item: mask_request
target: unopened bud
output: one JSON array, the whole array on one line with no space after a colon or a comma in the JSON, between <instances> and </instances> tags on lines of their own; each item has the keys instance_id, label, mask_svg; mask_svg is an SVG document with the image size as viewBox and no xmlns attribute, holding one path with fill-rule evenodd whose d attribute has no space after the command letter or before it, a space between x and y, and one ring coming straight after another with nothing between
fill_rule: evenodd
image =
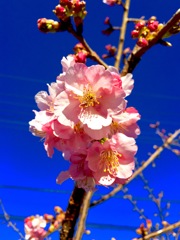
<instances>
[{"instance_id":1,"label":"unopened bud","mask_svg":"<svg viewBox=\"0 0 180 240\"><path fill-rule=\"evenodd\" d=\"M48 33L50 32L52 33L60 31L61 25L61 23L53 20L52 19L40 18L42 19L38 19L37 23L38 27L39 30L44 33Z\"/></svg>"},{"instance_id":2,"label":"unopened bud","mask_svg":"<svg viewBox=\"0 0 180 240\"><path fill-rule=\"evenodd\" d=\"M66 14L66 9L59 4L55 7L55 11L54 9L53 11L57 17L58 18L61 20L66 21L66 20L68 17Z\"/></svg>"},{"instance_id":3,"label":"unopened bud","mask_svg":"<svg viewBox=\"0 0 180 240\"><path fill-rule=\"evenodd\" d=\"M47 222L51 222L54 218L54 216L49 214L44 214L44 218Z\"/></svg>"},{"instance_id":4,"label":"unopened bud","mask_svg":"<svg viewBox=\"0 0 180 240\"><path fill-rule=\"evenodd\" d=\"M148 41L144 38L142 37L141 36L137 42L137 45L140 47L144 47L148 46Z\"/></svg>"},{"instance_id":5,"label":"unopened bud","mask_svg":"<svg viewBox=\"0 0 180 240\"><path fill-rule=\"evenodd\" d=\"M131 31L131 36L133 39L138 38L139 34L139 30L138 30L134 29L136 30Z\"/></svg>"},{"instance_id":6,"label":"unopened bud","mask_svg":"<svg viewBox=\"0 0 180 240\"><path fill-rule=\"evenodd\" d=\"M61 207L57 206L55 206L54 209L55 212L58 213L62 213L63 211Z\"/></svg>"},{"instance_id":7,"label":"unopened bud","mask_svg":"<svg viewBox=\"0 0 180 240\"><path fill-rule=\"evenodd\" d=\"M158 21L150 20L149 20L147 24L148 29L152 32L157 30L158 28L159 22Z\"/></svg>"},{"instance_id":8,"label":"unopened bud","mask_svg":"<svg viewBox=\"0 0 180 240\"><path fill-rule=\"evenodd\" d=\"M140 21L135 24L135 29L138 30L142 29L145 25L147 23L143 20Z\"/></svg>"},{"instance_id":9,"label":"unopened bud","mask_svg":"<svg viewBox=\"0 0 180 240\"><path fill-rule=\"evenodd\" d=\"M109 25L110 23L110 18L108 17L106 17L104 21L105 26L106 25Z\"/></svg>"}]
</instances>

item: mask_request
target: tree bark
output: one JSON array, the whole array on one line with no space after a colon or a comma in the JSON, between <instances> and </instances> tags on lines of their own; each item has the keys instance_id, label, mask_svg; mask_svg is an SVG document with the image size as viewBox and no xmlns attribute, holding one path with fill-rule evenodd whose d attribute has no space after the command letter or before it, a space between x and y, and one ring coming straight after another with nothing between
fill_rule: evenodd
<instances>
[{"instance_id":1,"label":"tree bark","mask_svg":"<svg viewBox=\"0 0 180 240\"><path fill-rule=\"evenodd\" d=\"M76 223L79 216L81 205L82 205L85 194L86 193L84 189L80 188L79 188L75 186L75 187L70 198L68 206L66 211L65 218L62 223L62 228L60 234L60 240L71 240L73 239Z\"/></svg>"}]
</instances>

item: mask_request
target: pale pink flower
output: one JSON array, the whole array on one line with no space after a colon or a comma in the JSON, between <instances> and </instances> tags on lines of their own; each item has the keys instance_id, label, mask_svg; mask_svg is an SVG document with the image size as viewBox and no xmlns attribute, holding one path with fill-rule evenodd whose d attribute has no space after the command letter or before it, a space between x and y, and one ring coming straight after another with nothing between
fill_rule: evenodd
<instances>
[{"instance_id":1,"label":"pale pink flower","mask_svg":"<svg viewBox=\"0 0 180 240\"><path fill-rule=\"evenodd\" d=\"M85 189L86 191L95 189L95 181L92 175L92 171L89 169L87 160L86 162L86 156L87 156L85 152L80 152L79 150L79 152L72 154L70 160L70 167L68 171L64 171L59 174L56 180L57 183L60 184L69 178L74 179L72 180L76 181L78 187L81 188Z\"/></svg>"},{"instance_id":2,"label":"pale pink flower","mask_svg":"<svg viewBox=\"0 0 180 240\"><path fill-rule=\"evenodd\" d=\"M61 61L62 66L63 68L63 72L66 72L68 69L69 68L73 66L74 66L75 62L74 55L68 55L67 57L63 57Z\"/></svg>"},{"instance_id":3,"label":"pale pink flower","mask_svg":"<svg viewBox=\"0 0 180 240\"><path fill-rule=\"evenodd\" d=\"M137 147L134 139L140 132L137 122L141 117L135 108L126 108L127 102L125 98L130 94L133 88L134 82L131 74L121 77L117 69L113 67L106 69L100 65L95 65L88 67L82 63L76 63L72 55L62 59L62 73L56 78L56 82L48 86L48 92L42 91L35 95L35 99L40 111L34 111L36 117L29 122L31 131L33 135L41 137L44 141L44 146L49 157L52 157L55 149L62 152L63 157L70 162L70 166L68 170L60 173L57 179L57 183L61 183L69 178L77 182L77 186L86 190L94 190L96 184L107 186L125 182L132 174L134 167L134 156L137 150Z\"/></svg>"},{"instance_id":4,"label":"pale pink flower","mask_svg":"<svg viewBox=\"0 0 180 240\"><path fill-rule=\"evenodd\" d=\"M97 184L100 184L106 186L114 184L117 181L125 182L132 174L134 167L134 156L137 150L137 146L136 146L134 138L128 137L121 133L117 133L116 135L113 135L111 139L105 141L104 143L97 141L91 144L93 145L88 149L87 154L88 167L92 170L94 178Z\"/></svg>"},{"instance_id":5,"label":"pale pink flower","mask_svg":"<svg viewBox=\"0 0 180 240\"><path fill-rule=\"evenodd\" d=\"M24 220L25 224L24 223L25 235L26 233L25 238L27 240L42 240L44 239L47 232L44 228L46 227L46 222L44 218L42 216L36 215L37 216L28 217Z\"/></svg>"},{"instance_id":6,"label":"pale pink flower","mask_svg":"<svg viewBox=\"0 0 180 240\"><path fill-rule=\"evenodd\" d=\"M135 108L131 107L130 107L128 108L127 108L123 111L117 114L113 115L112 116L112 122L109 126L103 127L99 130L93 130L86 127L86 125L84 126L84 130L88 135L97 140L101 139L106 137L111 138L111 136L119 132L125 134L126 136L135 138L140 134L140 130L138 124L137 126L137 122L140 118L140 116L138 112Z\"/></svg>"},{"instance_id":7,"label":"pale pink flower","mask_svg":"<svg viewBox=\"0 0 180 240\"><path fill-rule=\"evenodd\" d=\"M61 88L60 87L57 83L54 82L49 85L48 83L48 88L49 94L45 91L41 91L36 94L35 96L35 100L39 109L42 110L44 110L50 113L53 113L54 111L54 101L57 95L63 90L65 89Z\"/></svg>"},{"instance_id":8,"label":"pale pink flower","mask_svg":"<svg viewBox=\"0 0 180 240\"><path fill-rule=\"evenodd\" d=\"M125 92L122 86L121 80L116 71L113 72L112 68L109 70L100 65L95 65L88 68L85 64L79 63L75 63L73 67L68 68L66 73L59 77L62 78L64 82L65 90L58 95L55 100L54 105L54 111L60 123L65 123L62 117L63 113L66 119L72 121L76 124L80 121L83 125L87 125L86 129L87 128L94 130L100 130L103 126L107 126L111 124L112 120L110 113L116 113L125 109L126 103L124 98L126 95L127 87L125 84ZM132 78L129 75L128 79Z\"/></svg>"},{"instance_id":9,"label":"pale pink flower","mask_svg":"<svg viewBox=\"0 0 180 240\"><path fill-rule=\"evenodd\" d=\"M125 93L125 96L129 96L134 86L134 80L131 78L133 77L131 73L128 73L128 74L124 76L120 76L118 71L114 66L113 68L112 66L108 68L108 72L109 70L112 74L114 78L113 83L114 86L121 87Z\"/></svg>"},{"instance_id":10,"label":"pale pink flower","mask_svg":"<svg viewBox=\"0 0 180 240\"><path fill-rule=\"evenodd\" d=\"M86 151L90 144L91 144L92 138L90 138L90 136L85 133L83 129L80 125L81 124L78 124L74 126L73 131L71 135L68 139L62 139L63 143L62 145L61 143L61 147L59 146L62 150L61 151L63 152L63 156L66 160L70 160L71 155L78 152L82 152ZM66 134L66 132L63 133ZM68 135L68 132L67 133Z\"/></svg>"},{"instance_id":11,"label":"pale pink flower","mask_svg":"<svg viewBox=\"0 0 180 240\"><path fill-rule=\"evenodd\" d=\"M44 140L44 146L48 156L51 157L54 153L54 148L58 149L59 151L63 151L64 147L64 141L61 139L70 139L74 131L72 127L61 124L55 119L54 120L54 115L46 113L46 111L39 111L41 112L34 111L36 115L34 119L29 122L30 127L29 128L33 135L39 137Z\"/></svg>"},{"instance_id":12,"label":"pale pink flower","mask_svg":"<svg viewBox=\"0 0 180 240\"><path fill-rule=\"evenodd\" d=\"M126 136L135 138L140 134L140 130L138 124L137 126L137 122L140 118L140 116L138 112L135 108L131 107L128 108L127 108L122 112L119 114L117 114L112 116L113 120L111 125L110 126L110 131L109 129L110 135L108 136L110 136L118 132L125 134Z\"/></svg>"},{"instance_id":13,"label":"pale pink flower","mask_svg":"<svg viewBox=\"0 0 180 240\"><path fill-rule=\"evenodd\" d=\"M56 119L56 116L54 114L54 101L56 97L61 91L57 83L53 83L50 85L48 85L49 94L45 91L41 91L36 94L35 96L35 100L40 111L39 112L35 110L34 111L35 115L35 119L34 119L29 122L30 128L30 130L34 136L44 137L45 135L43 132L43 126L47 124L50 125L51 122Z\"/></svg>"}]
</instances>

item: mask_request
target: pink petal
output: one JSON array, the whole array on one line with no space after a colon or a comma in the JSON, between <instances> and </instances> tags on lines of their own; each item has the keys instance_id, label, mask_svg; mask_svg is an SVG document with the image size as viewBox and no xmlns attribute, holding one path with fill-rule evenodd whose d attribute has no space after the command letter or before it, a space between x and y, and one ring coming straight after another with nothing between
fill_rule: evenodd
<instances>
[{"instance_id":1,"label":"pink petal","mask_svg":"<svg viewBox=\"0 0 180 240\"><path fill-rule=\"evenodd\" d=\"M60 173L57 178L56 181L57 184L61 184L65 181L70 178L69 171L64 171L60 172Z\"/></svg>"}]
</instances>

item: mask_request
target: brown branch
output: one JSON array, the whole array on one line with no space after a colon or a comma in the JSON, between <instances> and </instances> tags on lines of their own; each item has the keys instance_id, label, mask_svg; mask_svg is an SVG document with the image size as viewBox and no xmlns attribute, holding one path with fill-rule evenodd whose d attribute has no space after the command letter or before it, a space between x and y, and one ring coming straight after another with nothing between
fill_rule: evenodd
<instances>
[{"instance_id":1,"label":"brown branch","mask_svg":"<svg viewBox=\"0 0 180 240\"><path fill-rule=\"evenodd\" d=\"M76 223L79 216L81 206L83 202L85 194L86 193L84 189L80 188L79 188L75 186L69 201L69 203L66 211L65 218L62 223L62 228L60 234L60 239L63 240L72 240L73 238Z\"/></svg>"},{"instance_id":2,"label":"brown branch","mask_svg":"<svg viewBox=\"0 0 180 240\"><path fill-rule=\"evenodd\" d=\"M122 76L126 75L128 73L134 72L133 71L141 59L142 56L153 46L158 43L169 30L180 20L180 8L164 26L153 39L149 42L148 46L144 47L141 48L136 45L133 50L132 53L127 60L121 73Z\"/></svg>"},{"instance_id":3,"label":"brown branch","mask_svg":"<svg viewBox=\"0 0 180 240\"><path fill-rule=\"evenodd\" d=\"M84 199L84 202L81 210L79 223L78 224L77 230L75 238L75 240L77 240L81 239L83 234L85 230L85 224L87 216L90 203L91 198L93 194L93 191L89 191L86 195Z\"/></svg>"},{"instance_id":4,"label":"brown branch","mask_svg":"<svg viewBox=\"0 0 180 240\"><path fill-rule=\"evenodd\" d=\"M118 48L116 58L116 60L114 65L118 70L120 65L123 49L125 38L126 30L128 21L128 17L130 2L130 0L126 0L124 7L123 19L120 33L119 40Z\"/></svg>"},{"instance_id":5,"label":"brown branch","mask_svg":"<svg viewBox=\"0 0 180 240\"><path fill-rule=\"evenodd\" d=\"M73 25L69 25L68 28L68 32L72 34L79 42L83 44L84 48L86 49L89 54L89 58L90 58L96 62L102 65L106 68L108 68L108 66L99 56L95 51L93 51L86 41L82 35L78 35L77 33L72 26Z\"/></svg>"},{"instance_id":6,"label":"brown branch","mask_svg":"<svg viewBox=\"0 0 180 240\"><path fill-rule=\"evenodd\" d=\"M135 178L150 164L158 157L163 150L169 146L172 142L180 133L180 128L173 133L173 134L169 136L165 142L164 142L162 146L158 147L154 153L143 163L143 165L136 170L131 177L124 185L120 184L109 193L103 196L102 198L91 203L90 206L91 207L95 206L103 202L113 196L118 192L126 185L128 184Z\"/></svg>"},{"instance_id":7,"label":"brown branch","mask_svg":"<svg viewBox=\"0 0 180 240\"><path fill-rule=\"evenodd\" d=\"M179 221L175 223L163 228L164 229L161 229L155 232L153 232L147 235L143 236L143 238L138 238L138 240L146 240L150 239L154 237L156 237L163 234L173 230L174 229L180 227L180 221Z\"/></svg>"}]
</instances>

